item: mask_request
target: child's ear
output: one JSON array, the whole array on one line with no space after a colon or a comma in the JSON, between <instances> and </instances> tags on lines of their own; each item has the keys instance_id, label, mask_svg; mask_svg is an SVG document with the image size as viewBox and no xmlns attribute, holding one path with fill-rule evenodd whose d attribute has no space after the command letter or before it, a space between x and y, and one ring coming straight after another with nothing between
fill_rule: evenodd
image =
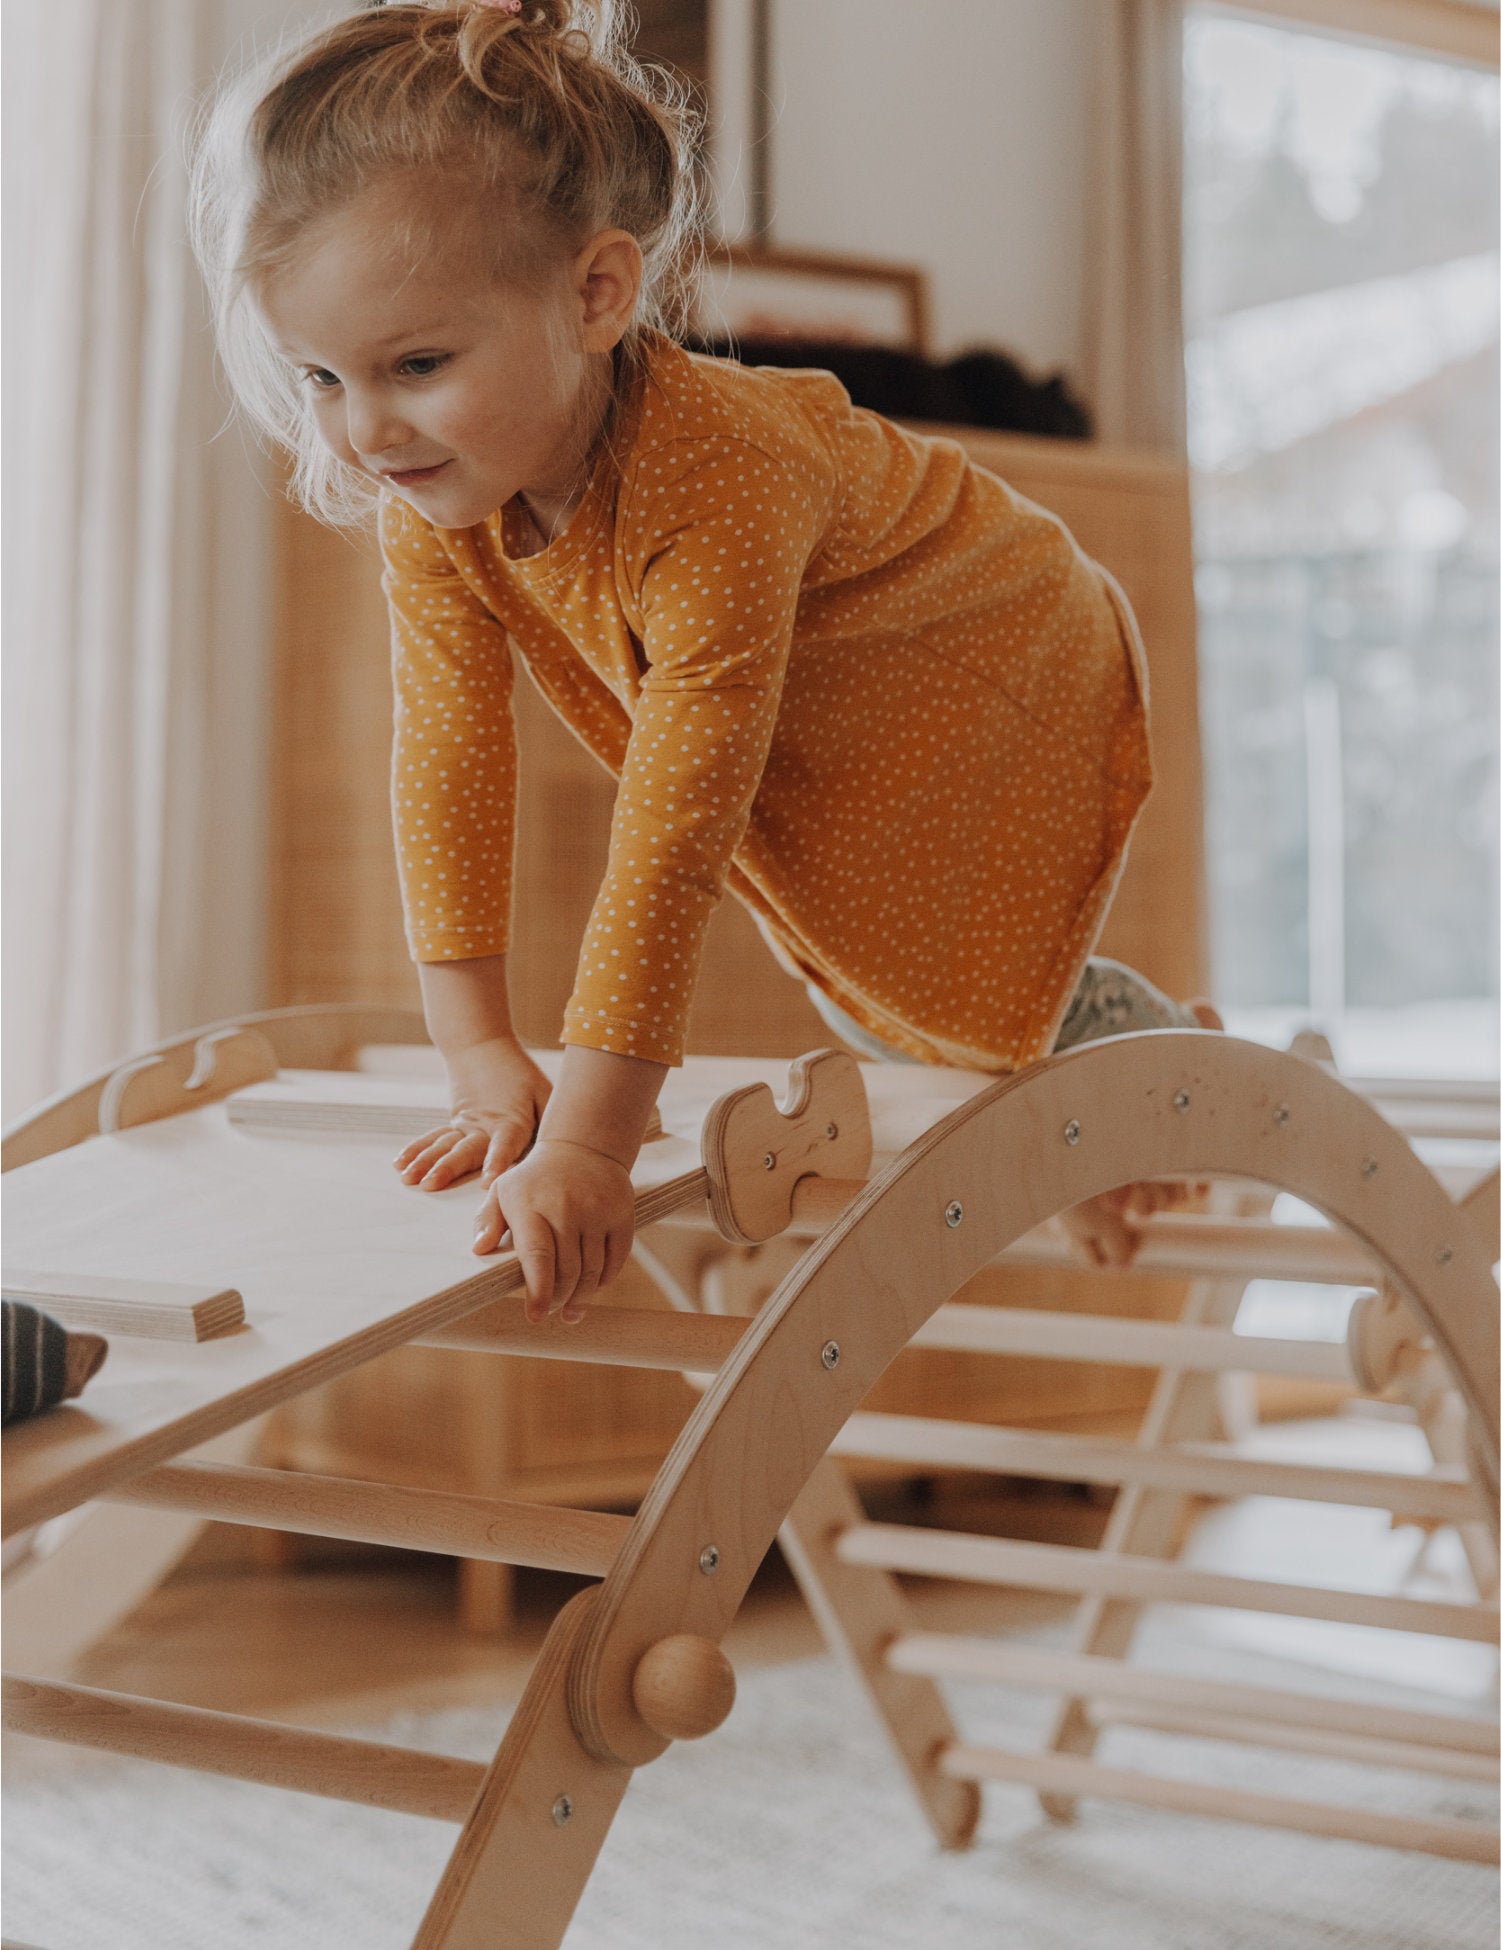
<instances>
[{"instance_id":1,"label":"child's ear","mask_svg":"<svg viewBox=\"0 0 1501 1950\"><path fill-rule=\"evenodd\" d=\"M574 263L574 288L579 299L585 351L610 352L624 335L634 315L642 278L642 253L636 240L627 232L617 229L598 232L578 254Z\"/></svg>"}]
</instances>

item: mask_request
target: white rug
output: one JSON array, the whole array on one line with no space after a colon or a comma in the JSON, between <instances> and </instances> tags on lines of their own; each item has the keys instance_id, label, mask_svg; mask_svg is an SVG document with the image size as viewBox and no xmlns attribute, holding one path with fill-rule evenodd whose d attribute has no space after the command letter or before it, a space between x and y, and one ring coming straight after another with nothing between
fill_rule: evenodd
<instances>
[{"instance_id":1,"label":"white rug","mask_svg":"<svg viewBox=\"0 0 1501 1950\"><path fill-rule=\"evenodd\" d=\"M943 1855L933 1846L850 1682L827 1658L746 1674L732 1718L710 1741L678 1748L637 1775L568 1938L568 1950L1041 1950L1495 1950L1498 1882L1489 1869L1095 1801L1072 1829L1051 1828L1022 1789L988 1789L979 1840L967 1855ZM393 1950L408 1944L457 1831L441 1825L19 1739L9 1742L5 1800L5 1936L64 1950ZM1311 1798L1348 1799L1397 1813L1495 1818L1494 1794L1437 1779L1177 1741L1117 1728L1105 1740L1109 1759ZM954 1687L952 1695L966 1737L1002 1743L1034 1741L1048 1710L1041 1699L995 1688ZM371 1734L483 1758L493 1751L503 1717L467 1709L392 1721ZM1287 1666L1264 1662L1245 1676L1289 1683Z\"/></svg>"}]
</instances>

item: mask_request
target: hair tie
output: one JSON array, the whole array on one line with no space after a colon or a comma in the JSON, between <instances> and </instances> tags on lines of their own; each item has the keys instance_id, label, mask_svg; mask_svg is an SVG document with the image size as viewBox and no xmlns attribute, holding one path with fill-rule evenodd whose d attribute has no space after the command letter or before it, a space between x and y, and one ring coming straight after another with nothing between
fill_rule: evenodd
<instances>
[{"instance_id":1,"label":"hair tie","mask_svg":"<svg viewBox=\"0 0 1501 1950\"><path fill-rule=\"evenodd\" d=\"M473 4L506 15L519 15L522 10L523 0L473 0Z\"/></svg>"}]
</instances>

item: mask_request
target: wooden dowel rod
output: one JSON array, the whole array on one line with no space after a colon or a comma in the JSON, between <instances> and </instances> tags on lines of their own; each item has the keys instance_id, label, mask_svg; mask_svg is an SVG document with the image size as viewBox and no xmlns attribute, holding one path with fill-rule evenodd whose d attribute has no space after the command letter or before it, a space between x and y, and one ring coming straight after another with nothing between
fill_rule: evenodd
<instances>
[{"instance_id":1,"label":"wooden dowel rod","mask_svg":"<svg viewBox=\"0 0 1501 1950\"><path fill-rule=\"evenodd\" d=\"M1376 1097L1372 1101L1385 1118L1409 1139L1458 1139L1493 1143L1498 1137L1498 1121L1495 1106L1451 1104L1429 1101Z\"/></svg>"},{"instance_id":2,"label":"wooden dowel rod","mask_svg":"<svg viewBox=\"0 0 1501 1950\"><path fill-rule=\"evenodd\" d=\"M937 1678L968 1678L1054 1689L1093 1700L1162 1704L1176 1709L1234 1714L1242 1723L1279 1722L1462 1753L1493 1765L1501 1751L1501 1736L1494 1721L1458 1713L1430 1712L1194 1676L1126 1663L1117 1659L952 1634L914 1633L892 1640L885 1661L894 1670Z\"/></svg>"},{"instance_id":3,"label":"wooden dowel rod","mask_svg":"<svg viewBox=\"0 0 1501 1950\"><path fill-rule=\"evenodd\" d=\"M1090 1708L1090 1719L1100 1726L1123 1724L1173 1735L1255 1745L1304 1754L1343 1759L1370 1766L1405 1769L1494 1785L1498 1773L1495 1757L1389 1741L1363 1733L1335 1732L1319 1728L1162 1706L1106 1703Z\"/></svg>"},{"instance_id":4,"label":"wooden dowel rod","mask_svg":"<svg viewBox=\"0 0 1501 1950\"><path fill-rule=\"evenodd\" d=\"M850 1527L835 1539L835 1553L844 1561L917 1574L1032 1589L1090 1593L1137 1601L1199 1604L1401 1630L1486 1643L1497 1642L1496 1605L1444 1602L1283 1583L1209 1571L1153 1559L1066 1546L1027 1543L909 1526L869 1523Z\"/></svg>"},{"instance_id":5,"label":"wooden dowel rod","mask_svg":"<svg viewBox=\"0 0 1501 1950\"><path fill-rule=\"evenodd\" d=\"M1495 1829L1479 1822L1418 1818L1272 1796L1195 1781L1170 1780L1140 1771L1110 1767L1079 1757L1054 1754L1018 1754L956 1744L939 1755L939 1769L959 1780L1016 1782L1059 1795L1122 1800L1170 1810L1362 1842L1494 1865L1501 1856Z\"/></svg>"},{"instance_id":6,"label":"wooden dowel rod","mask_svg":"<svg viewBox=\"0 0 1501 1950\"><path fill-rule=\"evenodd\" d=\"M746 1321L727 1317L598 1305L577 1325L565 1325L556 1319L535 1325L526 1320L522 1296L507 1296L446 1327L418 1337L417 1345L623 1366L703 1373L718 1372L744 1331Z\"/></svg>"},{"instance_id":7,"label":"wooden dowel rod","mask_svg":"<svg viewBox=\"0 0 1501 1950\"><path fill-rule=\"evenodd\" d=\"M485 1774L481 1763L97 1689L6 1675L4 1681L4 1725L10 1730L35 1737L97 1748L321 1796L453 1822L465 1820Z\"/></svg>"},{"instance_id":8,"label":"wooden dowel rod","mask_svg":"<svg viewBox=\"0 0 1501 1950\"><path fill-rule=\"evenodd\" d=\"M204 1463L163 1465L105 1493L103 1500L179 1510L215 1520L602 1577L610 1567L631 1520L624 1516L260 1468Z\"/></svg>"},{"instance_id":9,"label":"wooden dowel rod","mask_svg":"<svg viewBox=\"0 0 1501 1950\"><path fill-rule=\"evenodd\" d=\"M1353 1378L1344 1342L1283 1340L1236 1334L1229 1329L1090 1314L1065 1314L1029 1309L949 1304L940 1307L913 1336L912 1346L1147 1367L1175 1367L1198 1371L1245 1371L1351 1383Z\"/></svg>"},{"instance_id":10,"label":"wooden dowel rod","mask_svg":"<svg viewBox=\"0 0 1501 1950\"><path fill-rule=\"evenodd\" d=\"M1276 1224L1257 1220L1223 1220L1197 1214L1151 1217L1136 1223L1142 1240L1128 1270L1140 1274L1188 1274L1205 1278L1285 1279L1318 1284L1369 1286L1381 1279L1376 1262L1353 1240L1333 1227ZM1078 1266L1078 1255L1061 1233L1039 1228L1001 1254L1000 1264L1039 1266Z\"/></svg>"},{"instance_id":11,"label":"wooden dowel rod","mask_svg":"<svg viewBox=\"0 0 1501 1950\"><path fill-rule=\"evenodd\" d=\"M1373 1101L1414 1102L1445 1104L1489 1105L1494 1110L1501 1099L1501 1084L1495 1079L1434 1079L1418 1077L1346 1077L1341 1079L1357 1094Z\"/></svg>"},{"instance_id":12,"label":"wooden dowel rod","mask_svg":"<svg viewBox=\"0 0 1501 1950\"><path fill-rule=\"evenodd\" d=\"M859 1413L852 1417L833 1443L833 1453L940 1468L970 1469L1055 1480L1121 1485L1131 1483L1223 1499L1255 1494L1383 1509L1399 1516L1455 1524L1481 1515L1479 1493L1457 1470L1420 1474L1272 1460L1240 1455L1228 1444L1185 1443L1149 1450L1129 1441L1083 1435L1062 1435L917 1416Z\"/></svg>"},{"instance_id":13,"label":"wooden dowel rod","mask_svg":"<svg viewBox=\"0 0 1501 1950\"><path fill-rule=\"evenodd\" d=\"M1135 1275L1188 1274L1206 1278L1267 1278L1322 1284L1367 1286L1380 1282L1380 1268L1358 1243L1334 1227L1278 1224L1255 1220L1227 1220L1201 1215L1154 1216L1135 1223L1141 1240L1130 1267L1121 1270ZM817 1236L831 1227L864 1186L862 1181L809 1177L794 1187L791 1236ZM1000 1253L995 1264L1034 1267L1078 1267L1082 1262L1064 1235L1049 1228L1038 1228Z\"/></svg>"}]
</instances>

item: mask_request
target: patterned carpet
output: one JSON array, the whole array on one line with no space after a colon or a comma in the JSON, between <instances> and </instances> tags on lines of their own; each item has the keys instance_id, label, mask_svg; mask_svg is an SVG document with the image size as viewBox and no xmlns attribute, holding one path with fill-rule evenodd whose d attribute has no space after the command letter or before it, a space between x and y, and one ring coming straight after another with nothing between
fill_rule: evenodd
<instances>
[{"instance_id":1,"label":"patterned carpet","mask_svg":"<svg viewBox=\"0 0 1501 1950\"><path fill-rule=\"evenodd\" d=\"M637 1776L568 1938L568 1950L940 1950L1495 1950L1498 1879L1483 1867L1103 1803L1086 1804L1075 1827L1051 1828L1022 1789L991 1788L975 1849L942 1856L931 1843L849 1681L829 1659L749 1672L729 1723L708 1742L677 1748ZM18 1739L6 1751L5 1937L60 1950L394 1950L409 1942L456 1831L436 1824ZM1106 1736L1106 1759L1299 1797L1355 1800L1390 1812L1495 1819L1496 1796L1485 1788L1119 1729ZM1046 1703L1014 1691L956 1686L951 1695L967 1739L1026 1743L1046 1721ZM393 1720L370 1734L483 1758L492 1751L503 1718L469 1709ZM1309 1684L1309 1674L1280 1660L1237 1659L1236 1676L1279 1685Z\"/></svg>"}]
</instances>

